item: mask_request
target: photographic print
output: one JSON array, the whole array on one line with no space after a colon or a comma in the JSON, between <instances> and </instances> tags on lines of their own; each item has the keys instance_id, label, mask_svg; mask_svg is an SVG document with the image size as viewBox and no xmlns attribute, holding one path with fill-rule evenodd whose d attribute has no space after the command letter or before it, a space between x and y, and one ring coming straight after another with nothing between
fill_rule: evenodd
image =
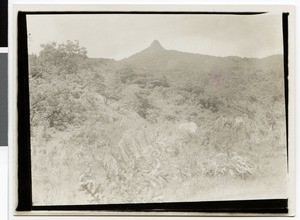
<instances>
[{"instance_id":1,"label":"photographic print","mask_svg":"<svg viewBox=\"0 0 300 220\"><path fill-rule=\"evenodd\" d=\"M100 13L25 13L27 57L24 62L28 65L28 101L30 146L28 154L30 161L31 200L33 206L139 204L158 203L195 202L288 199L288 161L287 122L288 88L284 42L284 24L287 14L259 12L239 13L158 13L110 12Z\"/></svg>"}]
</instances>

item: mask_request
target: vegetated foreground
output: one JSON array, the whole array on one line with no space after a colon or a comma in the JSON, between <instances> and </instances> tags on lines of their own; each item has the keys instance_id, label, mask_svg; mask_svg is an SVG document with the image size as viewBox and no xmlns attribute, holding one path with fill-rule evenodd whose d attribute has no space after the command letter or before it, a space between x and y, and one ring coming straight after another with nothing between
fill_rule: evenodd
<instances>
[{"instance_id":1,"label":"vegetated foreground","mask_svg":"<svg viewBox=\"0 0 300 220\"><path fill-rule=\"evenodd\" d=\"M33 204L38 205L88 204L193 201L262 198L286 198L287 152L286 145L283 68L282 55L276 55L262 59L231 57L217 57L185 53L165 49L156 41L147 49L121 61L87 58L85 48L80 47L78 42L69 41L63 44L54 43L45 45L39 55L29 55L30 108L31 116L31 144Z\"/></svg>"}]
</instances>

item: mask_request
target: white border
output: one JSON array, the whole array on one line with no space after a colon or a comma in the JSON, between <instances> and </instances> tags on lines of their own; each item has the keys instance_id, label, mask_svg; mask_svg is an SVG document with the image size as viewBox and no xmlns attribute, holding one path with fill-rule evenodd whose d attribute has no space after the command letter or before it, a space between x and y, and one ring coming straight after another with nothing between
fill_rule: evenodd
<instances>
[{"instance_id":1,"label":"white border","mask_svg":"<svg viewBox=\"0 0 300 220\"><path fill-rule=\"evenodd\" d=\"M9 112L16 112L16 107L15 102L16 94L15 70L13 64L16 60L15 54L9 53L9 58ZM13 157L12 153L13 151L12 147L15 148L16 138L15 127L17 120L14 114L10 114L9 119L9 142L10 150L9 148L10 156L10 164L9 168L10 172L10 186L14 183L14 179L12 175L13 168ZM11 24L12 20L11 8L11 4L9 4L10 9L9 42L10 51L16 51L16 45L14 45L16 41L16 30L12 31L13 28ZM13 206L12 199L12 187L10 187L10 210L9 213L10 219L17 219L18 217L12 215ZM295 90L295 82L290 85L290 101L295 100L295 96L293 95ZM294 120L290 121L290 134L295 134L294 125ZM201 7L201 10L209 10L208 8L213 6L188 6L196 10L197 7ZM26 2L35 3L40 3L42 2L35 0L36 1L17 0L13 2L22 3ZM290 118L295 114L293 110L295 105L294 101L290 107ZM68 2L77 3L82 3L82 1L75 1L60 1L61 4L64 4ZM226 1L205 1L214 4L223 3ZM231 4L240 4L243 2L237 1L230 1ZM275 1L279 4L286 4L288 1ZM254 6L247 5L247 11L251 10ZM186 1L179 4L185 4L196 1ZM274 1L265 1L261 0L260 3L272 2L272 5ZM78 10L84 10L85 7L81 7L84 5L80 5ZM295 139L290 139L290 145L294 146L293 141ZM102 11L109 6L100 6ZM292 74L289 78L292 80L296 77ZM292 40L294 37L294 35L290 33L289 36ZM64 10L64 5L60 5L60 10ZM293 53L293 49L290 43L290 52ZM113 1L118 3L122 3L125 1ZM294 65L290 65L290 72L291 70ZM52 2L58 3L56 0L50 1ZM43 1L43 3L49 3L49 1ZM157 1L151 1L151 3L157 3ZM292 148L290 147L289 150L291 154ZM164 2L165 4L165 1L159 1L159 3ZM95 1L87 1L90 2L95 3ZM294 190L292 194L291 196L294 196ZM40 4L39 11L42 7ZM99 9L93 8L97 11ZM150 3L147 0L146 3ZM32 7L27 5L26 7ZM289 1L292 2L297 2L295 1ZM289 17L289 22L291 19ZM132 6L129 8L132 9ZM127 6L123 6L126 8ZM257 8L253 9L257 10ZM149 10L149 8L146 9ZM14 72L11 71L14 70Z\"/></svg>"},{"instance_id":2,"label":"white border","mask_svg":"<svg viewBox=\"0 0 300 220\"><path fill-rule=\"evenodd\" d=\"M0 182L0 219L7 219L8 215L8 202L7 204L8 198L8 194L7 190L8 184L8 150L7 146L0 146L0 173L1 177Z\"/></svg>"},{"instance_id":3,"label":"white border","mask_svg":"<svg viewBox=\"0 0 300 220\"><path fill-rule=\"evenodd\" d=\"M0 53L8 53L8 48L6 47L0 47Z\"/></svg>"}]
</instances>

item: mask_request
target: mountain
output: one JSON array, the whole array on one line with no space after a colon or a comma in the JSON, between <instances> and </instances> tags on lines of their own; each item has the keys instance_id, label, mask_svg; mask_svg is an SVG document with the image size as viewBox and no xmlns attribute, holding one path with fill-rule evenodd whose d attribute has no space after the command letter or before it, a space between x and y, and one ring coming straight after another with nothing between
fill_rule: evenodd
<instances>
[{"instance_id":1,"label":"mountain","mask_svg":"<svg viewBox=\"0 0 300 220\"><path fill-rule=\"evenodd\" d=\"M190 79L198 78L200 81L204 82L207 77L212 74L227 75L231 75L236 72L241 73L247 73L249 78L249 72L254 74L259 73L266 73L273 72L278 77L282 76L283 70L283 55L275 55L264 58L243 58L235 56L221 57L190 53L173 50L167 50L156 40L154 40L149 47L131 56L120 61L121 66L129 66L136 74L164 75L171 81L176 81L181 80L186 81L186 76Z\"/></svg>"},{"instance_id":2,"label":"mountain","mask_svg":"<svg viewBox=\"0 0 300 220\"><path fill-rule=\"evenodd\" d=\"M275 55L260 59L256 58L243 58L235 56L221 57L190 53L173 50L168 50L164 49L158 41L154 40L149 47L131 56L120 61L122 63L133 66L137 68L144 69L176 70L210 72L211 70L222 69L223 71L230 70L238 68L251 68L263 70L269 69L273 70L277 70L281 68L283 63L283 59L282 55Z\"/></svg>"},{"instance_id":3,"label":"mountain","mask_svg":"<svg viewBox=\"0 0 300 220\"><path fill-rule=\"evenodd\" d=\"M126 64L136 66L134 67L139 67L143 69L150 68L155 68L153 69L159 68L159 69L163 68L167 68L167 66L171 57L169 51L164 49L161 45L157 40L154 40L149 47L133 55L128 58L123 59L121 62Z\"/></svg>"}]
</instances>

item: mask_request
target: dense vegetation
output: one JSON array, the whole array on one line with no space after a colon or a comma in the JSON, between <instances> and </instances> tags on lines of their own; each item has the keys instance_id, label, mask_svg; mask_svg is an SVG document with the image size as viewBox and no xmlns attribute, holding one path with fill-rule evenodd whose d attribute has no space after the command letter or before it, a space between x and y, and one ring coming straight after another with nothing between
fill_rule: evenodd
<instances>
[{"instance_id":1,"label":"dense vegetation","mask_svg":"<svg viewBox=\"0 0 300 220\"><path fill-rule=\"evenodd\" d=\"M52 43L42 46L42 51L37 55L29 55L29 65L33 196L34 202L40 204L105 203L174 201L221 199L269 195L282 196L285 192L286 152L283 71L281 54L262 59L231 57L215 57L164 50L157 41L141 52L121 61L88 58L86 49L81 47L78 42L68 42L61 44Z\"/></svg>"}]
</instances>

